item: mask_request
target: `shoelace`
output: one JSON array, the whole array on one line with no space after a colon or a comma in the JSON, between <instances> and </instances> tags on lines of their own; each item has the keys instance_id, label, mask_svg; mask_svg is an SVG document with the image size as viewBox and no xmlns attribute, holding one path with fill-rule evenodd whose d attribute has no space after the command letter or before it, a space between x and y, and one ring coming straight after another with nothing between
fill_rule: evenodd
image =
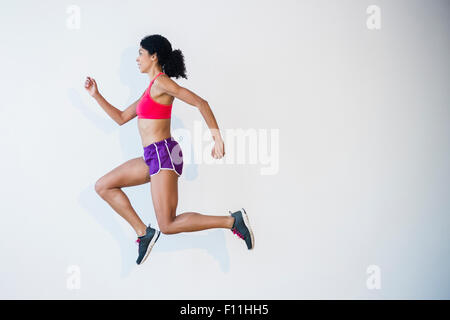
<instances>
[{"instance_id":1,"label":"shoelace","mask_svg":"<svg viewBox=\"0 0 450 320\"><path fill-rule=\"evenodd\" d=\"M244 237L239 231L238 232L236 228L232 230L234 234L235 234L241 238L242 239L244 239Z\"/></svg>"}]
</instances>

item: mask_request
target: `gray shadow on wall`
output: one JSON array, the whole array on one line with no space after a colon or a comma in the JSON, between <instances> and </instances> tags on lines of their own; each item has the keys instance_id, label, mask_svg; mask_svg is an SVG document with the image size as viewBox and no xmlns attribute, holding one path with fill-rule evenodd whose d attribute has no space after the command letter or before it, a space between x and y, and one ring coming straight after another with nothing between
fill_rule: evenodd
<instances>
[{"instance_id":1,"label":"gray shadow on wall","mask_svg":"<svg viewBox=\"0 0 450 320\"><path fill-rule=\"evenodd\" d=\"M82 94L88 95L84 88L84 78L80 80L80 87L68 89L67 96L72 106L79 110L95 127L105 133L111 134L119 130L120 145L124 161L144 155L135 118L123 126L119 126L107 116L99 116L92 108L102 108L93 100L87 104L83 102ZM135 261L137 257L137 246L131 242L119 223L114 216L118 214L102 199L95 192L95 180L88 187L81 191L78 198L80 204L91 217L110 233L118 243L121 251L122 266L121 277L126 277L136 265ZM204 250L218 261L220 267L223 272L229 272L229 257L226 247L224 229L212 229L199 232L185 233L170 235L162 235L151 253L164 252L172 252L195 248ZM135 61L139 47L129 47L122 52L119 74L121 83L130 88L130 95L127 106L134 102L143 92L148 85L150 81L147 75L139 73ZM136 211L146 224L149 220L153 227L157 225L148 184L148 190L145 194L131 188L140 188L141 186L123 188ZM191 160L184 164L183 173L180 178L190 181L196 179L198 175L198 166ZM171 131L185 127L182 120L172 113ZM114 168L111 168L100 174L99 178ZM102 84L97 81L100 91ZM190 152L191 158L194 153Z\"/></svg>"}]
</instances>

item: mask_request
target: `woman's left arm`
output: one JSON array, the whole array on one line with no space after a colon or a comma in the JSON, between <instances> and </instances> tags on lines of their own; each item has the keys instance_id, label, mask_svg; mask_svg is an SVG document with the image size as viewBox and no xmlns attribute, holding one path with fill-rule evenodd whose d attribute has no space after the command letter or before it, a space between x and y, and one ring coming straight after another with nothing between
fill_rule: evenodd
<instances>
[{"instance_id":1,"label":"woman's left arm","mask_svg":"<svg viewBox=\"0 0 450 320\"><path fill-rule=\"evenodd\" d=\"M162 75L161 77L158 77L158 84L164 92L189 104L198 108L209 128L211 132L213 138L215 142L215 146L212 150L211 154L214 158L218 159L222 158L225 154L224 147L224 142L221 135L217 122L213 113L207 101L188 89L180 86L166 75Z\"/></svg>"}]
</instances>

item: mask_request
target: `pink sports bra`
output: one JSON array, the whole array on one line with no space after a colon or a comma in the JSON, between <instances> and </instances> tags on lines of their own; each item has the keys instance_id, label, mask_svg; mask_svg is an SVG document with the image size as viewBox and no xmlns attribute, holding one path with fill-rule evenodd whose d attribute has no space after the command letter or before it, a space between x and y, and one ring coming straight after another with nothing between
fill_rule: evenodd
<instances>
[{"instance_id":1,"label":"pink sports bra","mask_svg":"<svg viewBox=\"0 0 450 320\"><path fill-rule=\"evenodd\" d=\"M138 118L155 119L171 119L172 104L170 105L161 104L152 99L150 92L151 87L156 78L164 72L160 72L150 83L148 88L139 102L136 108L136 113Z\"/></svg>"}]
</instances>

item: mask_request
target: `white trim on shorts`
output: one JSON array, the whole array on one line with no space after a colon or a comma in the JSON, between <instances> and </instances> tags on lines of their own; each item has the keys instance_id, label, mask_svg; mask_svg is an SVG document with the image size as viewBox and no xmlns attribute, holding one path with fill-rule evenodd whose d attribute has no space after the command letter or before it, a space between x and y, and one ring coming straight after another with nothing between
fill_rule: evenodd
<instances>
[{"instance_id":1,"label":"white trim on shorts","mask_svg":"<svg viewBox=\"0 0 450 320\"><path fill-rule=\"evenodd\" d=\"M157 172L153 174L150 174L150 176L152 176L160 172L161 168L161 164L158 150L157 146L154 142L153 144L155 147L157 154L159 164L159 168Z\"/></svg>"},{"instance_id":2,"label":"white trim on shorts","mask_svg":"<svg viewBox=\"0 0 450 320\"><path fill-rule=\"evenodd\" d=\"M171 156L170 151L168 147L167 141L165 139L165 145L168 152L169 157L172 165L172 168L175 170L174 164L172 159Z\"/></svg>"}]
</instances>

